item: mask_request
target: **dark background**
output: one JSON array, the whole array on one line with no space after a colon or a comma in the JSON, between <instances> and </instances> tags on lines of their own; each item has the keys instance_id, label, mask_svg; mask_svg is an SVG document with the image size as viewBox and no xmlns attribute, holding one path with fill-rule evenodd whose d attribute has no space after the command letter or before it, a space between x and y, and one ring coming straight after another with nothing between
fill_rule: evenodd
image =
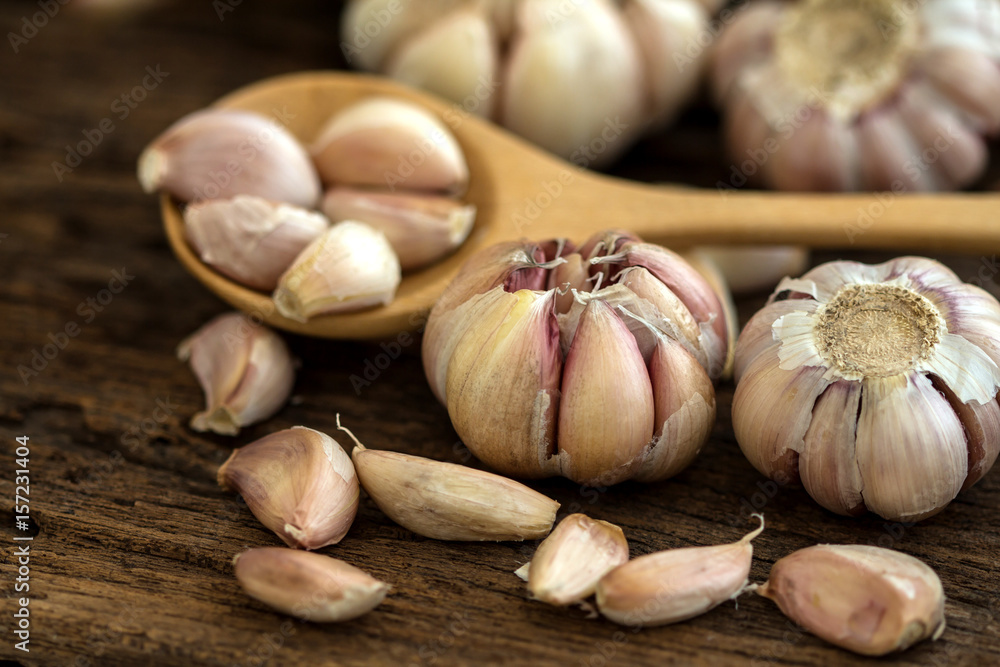
<instances>
[{"instance_id":1,"label":"dark background","mask_svg":"<svg viewBox=\"0 0 1000 667\"><path fill-rule=\"evenodd\" d=\"M141 148L174 120L251 81L291 71L342 67L336 26L341 3L240 3L220 18L212 2L177 2L126 21L89 19L80 2L70 3L15 52L6 37L0 47L0 498L4 512L0 567L0 656L27 665L531 664L600 665L875 663L838 650L796 629L769 601L749 595L684 624L636 631L529 601L513 571L529 558L535 545L443 543L420 538L391 523L364 497L357 520L344 542L325 550L394 585L392 593L375 612L342 626L304 624L272 612L243 594L232 575L231 558L246 547L279 544L236 498L218 489L214 472L234 446L299 423L332 433L337 412L366 445L473 464L426 385L414 344L358 396L348 380L380 352L379 345L286 337L301 362L293 402L272 419L232 439L195 433L185 425L203 400L194 376L173 354L178 342L225 307L182 269L167 247L155 199L141 193L133 172ZM750 528L748 506L763 508L768 524L756 545L751 580L761 582L775 559L816 542L868 543L894 547L924 560L940 573L947 595L947 633L892 660L904 665L976 665L1000 662L1000 578L995 567L1000 538L1000 476L994 472L939 515L912 528L870 517L850 521L822 510L800 489L780 488L763 480L740 455L729 420L732 385L718 388L719 418L711 441L693 466L673 480L648 486L628 483L598 493L559 479L532 484L561 502L565 512L580 511L622 525L635 556L666 548L734 541ZM613 171L629 177L710 185L728 173L712 111L702 108L686 114L679 127L643 142ZM31 437L31 652L15 651L11 612L16 608L13 511L15 436ZM984 270L986 289L999 293L992 247L981 257L942 257L966 279ZM27 383L17 371L72 323L80 332ZM0 27L19 33L38 3L0 3ZM127 113L122 98L146 77L146 66L170 73ZM52 165L87 136L101 139L71 172L56 173ZM86 299L99 299L116 269L135 277L98 312ZM889 256L829 251L815 261L839 257L875 260ZM743 321L764 302L764 294L739 302Z\"/></svg>"}]
</instances>

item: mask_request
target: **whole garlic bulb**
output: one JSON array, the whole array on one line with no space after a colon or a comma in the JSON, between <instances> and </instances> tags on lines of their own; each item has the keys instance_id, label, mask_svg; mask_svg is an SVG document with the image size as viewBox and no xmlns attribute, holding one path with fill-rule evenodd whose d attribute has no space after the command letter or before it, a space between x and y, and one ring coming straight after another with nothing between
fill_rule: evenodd
<instances>
[{"instance_id":1,"label":"whole garlic bulb","mask_svg":"<svg viewBox=\"0 0 1000 667\"><path fill-rule=\"evenodd\" d=\"M993 134L1000 129L1000 4L994 0L931 0L909 4L888 0L804 0L795 4L764 0L743 10L716 43L712 75L715 95L725 109L726 138L733 162L728 184L737 187L751 180L785 190L941 190L964 187L981 175L988 157L982 134Z\"/></svg>"},{"instance_id":2,"label":"whole garlic bulb","mask_svg":"<svg viewBox=\"0 0 1000 667\"><path fill-rule=\"evenodd\" d=\"M446 405L456 431L475 456L504 474L521 477L565 476L585 484L610 484L633 478L647 482L671 477L688 465L706 441L716 416L712 380L722 375L728 349L727 323L720 300L703 278L677 254L623 232L611 231L596 235L578 248L568 241L511 242L485 248L467 262L431 311L423 342L424 369L435 395Z\"/></svg>"},{"instance_id":3,"label":"whole garlic bulb","mask_svg":"<svg viewBox=\"0 0 1000 667\"><path fill-rule=\"evenodd\" d=\"M800 480L808 493L825 508L841 514L857 515L869 510L887 519L916 521L941 511L959 492L975 483L991 468L1000 450L1000 405L996 400L1000 379L1000 304L984 290L964 283L945 266L925 258L903 257L875 266L843 261L831 262L812 269L799 279L784 279L763 309L747 323L737 343L735 369L737 387L733 401L733 426L742 451L759 471L782 484Z\"/></svg>"},{"instance_id":4,"label":"whole garlic bulb","mask_svg":"<svg viewBox=\"0 0 1000 667\"><path fill-rule=\"evenodd\" d=\"M456 103L456 119L469 112L491 118L546 149L584 166L607 164L628 147L648 125L669 121L694 94L708 52L702 43L709 32L707 11L717 8L717 0L459 0L351 0L343 14L341 47L348 62L361 68L380 71L409 84L426 89Z\"/></svg>"}]
</instances>

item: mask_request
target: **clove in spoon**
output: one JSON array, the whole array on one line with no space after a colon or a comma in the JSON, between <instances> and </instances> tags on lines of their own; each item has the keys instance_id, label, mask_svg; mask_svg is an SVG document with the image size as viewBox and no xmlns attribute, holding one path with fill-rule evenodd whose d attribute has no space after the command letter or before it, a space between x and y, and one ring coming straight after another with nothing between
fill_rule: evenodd
<instances>
[{"instance_id":1,"label":"clove in spoon","mask_svg":"<svg viewBox=\"0 0 1000 667\"><path fill-rule=\"evenodd\" d=\"M580 240L607 228L625 228L648 240L675 248L701 244L778 244L970 253L993 252L1000 247L1000 193L912 194L814 194L700 189L642 184L592 173L548 154L459 106L380 77L331 72L306 72L264 80L234 92L215 103L217 107L251 110L270 116L279 115L293 134L308 145L334 112L370 96L392 96L417 103L439 116L457 137L470 169L470 185L464 200L477 206L475 226L465 243L454 254L423 270L405 274L392 303L358 312L317 316L302 324L279 315L269 296L242 286L202 263L184 240L183 218L177 204L165 194L160 201L169 244L186 269L224 301L278 328L316 337L378 339L421 328L431 307L463 263L479 249L498 242L526 238L537 240L560 237Z\"/></svg>"}]
</instances>

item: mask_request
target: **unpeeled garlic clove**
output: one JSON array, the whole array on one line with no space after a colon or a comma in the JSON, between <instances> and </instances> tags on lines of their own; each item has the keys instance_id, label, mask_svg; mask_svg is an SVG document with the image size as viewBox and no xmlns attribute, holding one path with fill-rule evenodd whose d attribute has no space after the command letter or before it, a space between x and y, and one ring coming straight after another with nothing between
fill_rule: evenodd
<instances>
[{"instance_id":1,"label":"unpeeled garlic clove","mask_svg":"<svg viewBox=\"0 0 1000 667\"><path fill-rule=\"evenodd\" d=\"M235 450L218 471L218 481L223 488L236 491L243 497L254 516L292 548L317 549L339 542L349 530L358 509L359 483L351 459L332 437L312 429L299 426L274 433Z\"/></svg>"},{"instance_id":2,"label":"unpeeled garlic clove","mask_svg":"<svg viewBox=\"0 0 1000 667\"><path fill-rule=\"evenodd\" d=\"M341 50L348 64L369 70L374 70L382 66L388 56L396 46L432 23L442 15L457 6L464 4L467 0L352 0L346 4L341 21Z\"/></svg>"},{"instance_id":3,"label":"unpeeled garlic clove","mask_svg":"<svg viewBox=\"0 0 1000 667\"><path fill-rule=\"evenodd\" d=\"M285 344L279 336L268 328L250 321L241 313L228 313L215 318L182 342L176 351L180 360L189 362L206 395L206 409L193 417L191 427L198 431L211 431L226 435L236 435L240 427L266 419L278 411L289 398L294 380L293 361Z\"/></svg>"},{"instance_id":4,"label":"unpeeled garlic clove","mask_svg":"<svg viewBox=\"0 0 1000 667\"><path fill-rule=\"evenodd\" d=\"M523 485L503 477L459 465L391 451L368 450L356 440L352 456L362 486L383 513L400 525L422 536L442 540L481 541L517 541L542 538L551 531L559 503Z\"/></svg>"},{"instance_id":5,"label":"unpeeled garlic clove","mask_svg":"<svg viewBox=\"0 0 1000 667\"><path fill-rule=\"evenodd\" d=\"M401 271L398 258L383 233L367 225L354 221L343 221L333 226L307 246L280 278L273 297L277 309L284 317L302 322L318 314L352 311L390 303L401 280Z\"/></svg>"},{"instance_id":6,"label":"unpeeled garlic clove","mask_svg":"<svg viewBox=\"0 0 1000 667\"><path fill-rule=\"evenodd\" d=\"M281 612L312 622L337 622L351 620L369 612L382 602L390 587L359 569L344 562L324 555L275 547L249 549L236 556L233 561L236 577L247 594Z\"/></svg>"},{"instance_id":7,"label":"unpeeled garlic clove","mask_svg":"<svg viewBox=\"0 0 1000 667\"><path fill-rule=\"evenodd\" d=\"M912 556L880 547L860 545L818 545L797 551L777 561L772 568L768 582L756 590L759 594L775 602L788 617L822 639L860 654L876 656L903 650L925 638L937 639L945 629L944 592L940 579L930 567Z\"/></svg>"},{"instance_id":8,"label":"unpeeled garlic clove","mask_svg":"<svg viewBox=\"0 0 1000 667\"><path fill-rule=\"evenodd\" d=\"M350 106L336 114L324 125L312 147L313 159L324 182L335 185L384 187L393 191L397 189L436 192L457 195L464 193L470 173L456 138L438 118L422 108L411 103L392 98L374 97Z\"/></svg>"},{"instance_id":9,"label":"unpeeled garlic clove","mask_svg":"<svg viewBox=\"0 0 1000 667\"><path fill-rule=\"evenodd\" d=\"M253 196L240 195L230 199L217 199L191 204L184 209L185 236L206 264L252 288L270 291L276 287L279 278L306 246L330 226L329 221L321 214L292 205L274 202Z\"/></svg>"},{"instance_id":10,"label":"unpeeled garlic clove","mask_svg":"<svg viewBox=\"0 0 1000 667\"><path fill-rule=\"evenodd\" d=\"M524 566L528 590L533 598L557 606L563 606L580 602L594 593L597 583L606 573L628 561L628 545L621 528L608 522L592 519L583 514L574 514L563 519L553 531L539 546L530 562Z\"/></svg>"},{"instance_id":11,"label":"unpeeled garlic clove","mask_svg":"<svg viewBox=\"0 0 1000 667\"><path fill-rule=\"evenodd\" d=\"M751 540L763 531L763 517L757 515L762 525L735 543L715 546L682 548L657 552L636 558L610 572L601 579L596 588L597 606L602 615L617 623L635 627L662 625L682 621L702 614L730 599L734 599L747 588L753 550Z\"/></svg>"},{"instance_id":12,"label":"unpeeled garlic clove","mask_svg":"<svg viewBox=\"0 0 1000 667\"><path fill-rule=\"evenodd\" d=\"M349 220L360 221L383 232L398 257L402 271L411 270L423 267L445 256L463 243L472 229L476 210L474 205L467 205L446 197L430 195L378 192L338 186L328 191L323 200L322 210L334 222Z\"/></svg>"},{"instance_id":13,"label":"unpeeled garlic clove","mask_svg":"<svg viewBox=\"0 0 1000 667\"><path fill-rule=\"evenodd\" d=\"M318 204L321 193L318 175L305 149L289 131L277 121L249 111L209 109L192 113L176 122L152 142L141 154L138 164L138 177L145 192L164 191L185 202L232 197L241 194L252 195L279 202L284 202L312 209Z\"/></svg>"}]
</instances>

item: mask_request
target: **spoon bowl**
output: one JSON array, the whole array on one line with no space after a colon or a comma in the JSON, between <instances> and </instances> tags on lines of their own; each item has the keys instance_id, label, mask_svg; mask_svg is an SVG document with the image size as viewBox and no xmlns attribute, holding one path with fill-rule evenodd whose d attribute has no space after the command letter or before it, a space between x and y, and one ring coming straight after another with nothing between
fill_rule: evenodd
<instances>
[{"instance_id":1,"label":"spoon bowl","mask_svg":"<svg viewBox=\"0 0 1000 667\"><path fill-rule=\"evenodd\" d=\"M268 79L236 91L218 101L215 107L250 110L280 119L292 133L308 146L331 114L370 96L390 96L414 102L440 117L458 139L469 166L471 184L463 200L477 207L476 221L467 241L454 253L431 266L405 275L391 304L357 312L317 316L304 323L280 316L269 295L240 285L203 263L185 241L183 218L178 204L166 194L160 200L169 245L188 271L225 302L277 328L310 336L347 339L379 339L422 328L431 307L460 267L474 252L498 242L526 238L537 240L564 237L580 242L595 232L610 228L626 228L645 239L677 249L697 244L788 244L813 246L980 253L1000 250L1000 193L932 194L819 194L703 189L643 184L597 174L556 158L456 105L381 77L333 72L309 72Z\"/></svg>"}]
</instances>

